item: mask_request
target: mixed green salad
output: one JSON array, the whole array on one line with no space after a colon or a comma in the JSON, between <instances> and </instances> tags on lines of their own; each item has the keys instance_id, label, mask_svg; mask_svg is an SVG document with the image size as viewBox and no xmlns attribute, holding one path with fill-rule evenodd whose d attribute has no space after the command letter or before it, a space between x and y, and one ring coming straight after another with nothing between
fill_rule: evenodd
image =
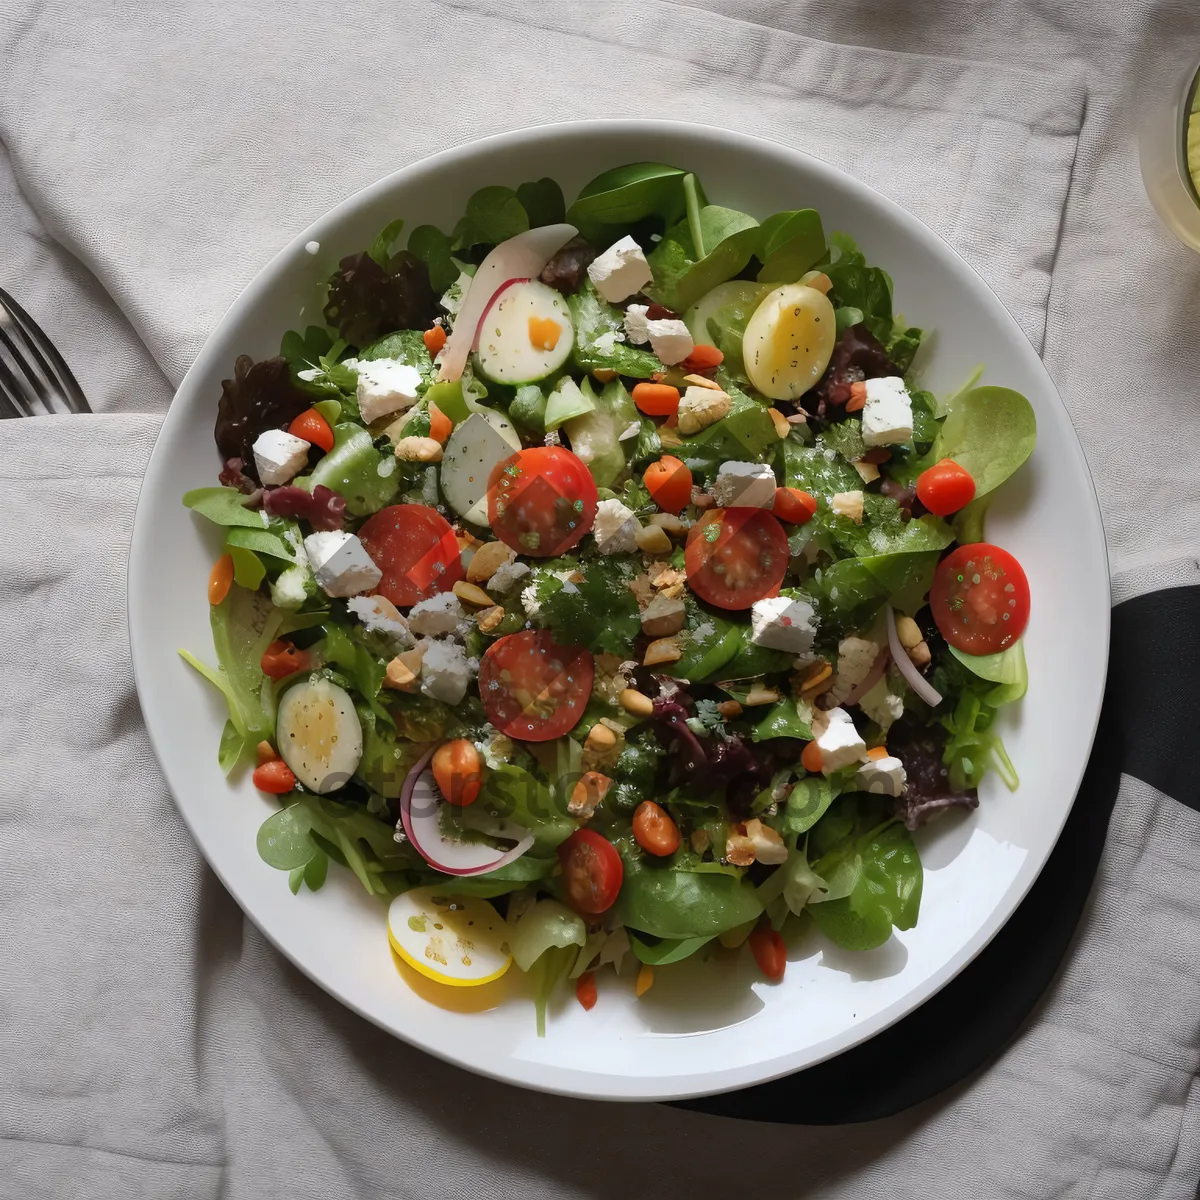
<instances>
[{"instance_id":1,"label":"mixed green salad","mask_svg":"<svg viewBox=\"0 0 1200 1200\"><path fill-rule=\"evenodd\" d=\"M923 390L914 364L924 336L894 310L892 278L809 208L756 218L709 202L696 175L665 164L635 163L600 174L569 206L553 179L477 191L452 231L392 222L366 250L343 258L328 283L323 325L285 333L276 358L239 358L216 407L219 484L186 493L183 503L224 529L225 549L208 582L216 668L180 652L228 701L219 762L280 801L257 838L261 857L299 888L320 889L332 859L387 903L390 944L411 967L451 987L488 983L515 965L535 976L540 1028L550 991L567 977L588 1009L607 970L632 975L640 996L659 970L688 957L751 953L768 980L783 976L789 936L808 923L843 948L869 950L918 921L923 871L912 831L949 808L972 809L985 771L1018 781L994 727L997 710L1024 695L1029 586L1018 562L982 536L989 497L1032 453L1036 421L1024 396L972 380L951 397Z\"/></svg>"}]
</instances>

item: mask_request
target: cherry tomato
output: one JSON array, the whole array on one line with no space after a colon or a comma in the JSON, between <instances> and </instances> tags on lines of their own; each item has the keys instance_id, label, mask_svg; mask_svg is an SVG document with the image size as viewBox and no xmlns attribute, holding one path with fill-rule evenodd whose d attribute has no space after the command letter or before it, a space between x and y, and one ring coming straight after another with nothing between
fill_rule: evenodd
<instances>
[{"instance_id":1,"label":"cherry tomato","mask_svg":"<svg viewBox=\"0 0 1200 1200\"><path fill-rule=\"evenodd\" d=\"M949 644L966 653L980 655L991 654L1007 648L1020 638L1027 624L1030 610L1030 592L1026 576L1017 559L1000 547L982 542L958 547L938 565L930 592L930 605L937 627Z\"/></svg>"},{"instance_id":2,"label":"cherry tomato","mask_svg":"<svg viewBox=\"0 0 1200 1200\"><path fill-rule=\"evenodd\" d=\"M781 520L793 524L805 524L815 515L817 508L817 500L809 493L799 488L779 487L776 492L772 513Z\"/></svg>"},{"instance_id":3,"label":"cherry tomato","mask_svg":"<svg viewBox=\"0 0 1200 1200\"><path fill-rule=\"evenodd\" d=\"M210 605L216 606L221 604L227 596L234 581L234 564L231 554L225 553L218 559L211 570L208 585L208 597Z\"/></svg>"},{"instance_id":4,"label":"cherry tomato","mask_svg":"<svg viewBox=\"0 0 1200 1200\"><path fill-rule=\"evenodd\" d=\"M598 997L594 971L586 971L578 979L576 985L576 996L578 1001L586 1011L590 1011L596 1003Z\"/></svg>"},{"instance_id":5,"label":"cherry tomato","mask_svg":"<svg viewBox=\"0 0 1200 1200\"><path fill-rule=\"evenodd\" d=\"M480 756L474 744L466 739L460 738L441 744L434 753L430 764L436 785L447 802L455 806L464 807L473 803L479 795L482 779L482 768Z\"/></svg>"},{"instance_id":6,"label":"cherry tomato","mask_svg":"<svg viewBox=\"0 0 1200 1200\"><path fill-rule=\"evenodd\" d=\"M540 742L563 736L580 721L590 695L594 676L594 659L586 648L558 646L547 631L523 631L497 639L485 652L479 667L479 693L489 721L506 736L522 740Z\"/></svg>"},{"instance_id":7,"label":"cherry tomato","mask_svg":"<svg viewBox=\"0 0 1200 1200\"><path fill-rule=\"evenodd\" d=\"M692 527L685 547L685 564L688 584L698 597L717 607L728 610L747 610L755 601L777 594L788 564L787 536L778 520L765 510L756 508L708 509Z\"/></svg>"},{"instance_id":8,"label":"cherry tomato","mask_svg":"<svg viewBox=\"0 0 1200 1200\"><path fill-rule=\"evenodd\" d=\"M562 447L536 447L519 451L496 466L490 475L488 490L488 521L496 537L520 553L538 557L557 556L576 544L592 528L597 506L597 488L589 469L574 453Z\"/></svg>"},{"instance_id":9,"label":"cherry tomato","mask_svg":"<svg viewBox=\"0 0 1200 1200\"><path fill-rule=\"evenodd\" d=\"M960 510L974 498L976 487L973 477L962 467L950 459L944 459L921 473L916 482L916 494L921 503L934 515L944 517Z\"/></svg>"},{"instance_id":10,"label":"cherry tomato","mask_svg":"<svg viewBox=\"0 0 1200 1200\"><path fill-rule=\"evenodd\" d=\"M653 801L645 800L636 808L632 821L633 834L638 843L647 853L660 857L668 856L677 851L681 843L681 836L677 824L662 807Z\"/></svg>"},{"instance_id":11,"label":"cherry tomato","mask_svg":"<svg viewBox=\"0 0 1200 1200\"><path fill-rule=\"evenodd\" d=\"M563 881L568 901L579 913L590 915L600 914L610 908L617 898L623 879L623 863L614 845L593 829L583 828L578 830L559 847L559 857L563 873Z\"/></svg>"},{"instance_id":12,"label":"cherry tomato","mask_svg":"<svg viewBox=\"0 0 1200 1200\"><path fill-rule=\"evenodd\" d=\"M289 433L327 452L333 448L334 436L331 427L324 417L314 408L310 408L295 418L289 427Z\"/></svg>"},{"instance_id":13,"label":"cherry tomato","mask_svg":"<svg viewBox=\"0 0 1200 1200\"><path fill-rule=\"evenodd\" d=\"M306 650L299 649L290 642L278 640L271 643L263 654L260 665L263 673L273 680L280 680L299 671L307 670L311 664L311 654Z\"/></svg>"},{"instance_id":14,"label":"cherry tomato","mask_svg":"<svg viewBox=\"0 0 1200 1200\"><path fill-rule=\"evenodd\" d=\"M283 794L293 791L296 785L296 776L282 759L274 759L257 767L252 775L252 782L258 790L271 794Z\"/></svg>"},{"instance_id":15,"label":"cherry tomato","mask_svg":"<svg viewBox=\"0 0 1200 1200\"><path fill-rule=\"evenodd\" d=\"M384 574L376 592L398 606L409 606L442 592L451 590L454 584L465 578L457 540L450 526L440 514L428 506L407 504L388 507L368 518L357 534L368 554Z\"/></svg>"},{"instance_id":16,"label":"cherry tomato","mask_svg":"<svg viewBox=\"0 0 1200 1200\"><path fill-rule=\"evenodd\" d=\"M760 969L768 979L775 981L783 978L786 967L786 946L780 934L768 925L758 925L751 933L748 940L751 950Z\"/></svg>"},{"instance_id":17,"label":"cherry tomato","mask_svg":"<svg viewBox=\"0 0 1200 1200\"><path fill-rule=\"evenodd\" d=\"M643 477L643 481L651 497L661 510L677 514L689 504L691 496L692 476L689 468L676 457L666 455L647 467Z\"/></svg>"}]
</instances>

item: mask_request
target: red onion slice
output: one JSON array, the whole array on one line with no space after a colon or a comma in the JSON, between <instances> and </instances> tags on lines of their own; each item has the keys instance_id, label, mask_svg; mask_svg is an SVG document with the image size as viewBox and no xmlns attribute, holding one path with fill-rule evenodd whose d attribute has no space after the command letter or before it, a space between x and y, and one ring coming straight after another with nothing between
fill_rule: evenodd
<instances>
[{"instance_id":1,"label":"red onion slice","mask_svg":"<svg viewBox=\"0 0 1200 1200\"><path fill-rule=\"evenodd\" d=\"M503 282L493 293L478 321L472 346L472 350L478 350L481 332L486 323L487 317L506 291L514 285L529 282L529 278L512 278Z\"/></svg>"},{"instance_id":2,"label":"red onion slice","mask_svg":"<svg viewBox=\"0 0 1200 1200\"><path fill-rule=\"evenodd\" d=\"M932 708L940 704L943 698L921 674L912 662L899 640L894 611L889 604L886 610L888 639L892 657L901 673L914 692Z\"/></svg>"},{"instance_id":3,"label":"red onion slice","mask_svg":"<svg viewBox=\"0 0 1200 1200\"><path fill-rule=\"evenodd\" d=\"M574 226L562 223L529 230L499 244L486 257L473 276L454 323L453 331L438 357L438 381L454 381L461 378L481 321L497 292L512 280L536 278L550 258L578 232Z\"/></svg>"},{"instance_id":4,"label":"red onion slice","mask_svg":"<svg viewBox=\"0 0 1200 1200\"><path fill-rule=\"evenodd\" d=\"M507 851L479 842L454 841L445 837L441 827L440 814L445 802L435 788L429 764L432 757L431 751L421 759L410 772L403 786L400 801L401 819L405 833L413 845L431 867L445 874L459 876L482 874L506 865L527 852L534 843L534 837L526 828L483 813L470 823L473 828L496 837L515 840L516 844Z\"/></svg>"}]
</instances>

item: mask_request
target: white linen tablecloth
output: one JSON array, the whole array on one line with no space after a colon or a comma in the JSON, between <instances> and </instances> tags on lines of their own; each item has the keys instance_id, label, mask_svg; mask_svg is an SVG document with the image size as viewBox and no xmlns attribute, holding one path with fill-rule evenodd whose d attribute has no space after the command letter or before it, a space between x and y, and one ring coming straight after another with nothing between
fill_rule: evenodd
<instances>
[{"instance_id":1,"label":"white linen tablecloth","mask_svg":"<svg viewBox=\"0 0 1200 1200\"><path fill-rule=\"evenodd\" d=\"M1116 601L1159 587L1199 584L1199 262L1160 229L1140 187L1133 134L1133 87L1167 43L1200 36L1195 3L915 0L669 2L661 0L252 5L0 2L0 280L40 319L76 371L98 415L0 423L7 533L0 541L0 614L9 633L0 828L0 1198L496 1197L777 1195L938 1200L963 1197L1193 1200L1200 1171L1200 816L1195 795L1170 797L1131 777L1124 780L1092 900L1069 958L1035 1017L995 1064L949 1093L887 1121L824 1129L745 1123L653 1106L602 1105L519 1092L432 1060L345 1012L269 947L204 864L174 808L149 749L132 684L124 617L125 561L139 479L174 387L232 298L285 240L350 191L433 151L488 133L551 120L637 115L697 120L765 135L835 161L904 204L950 240L992 284L1047 360L1086 446L1107 524Z\"/></svg>"}]
</instances>

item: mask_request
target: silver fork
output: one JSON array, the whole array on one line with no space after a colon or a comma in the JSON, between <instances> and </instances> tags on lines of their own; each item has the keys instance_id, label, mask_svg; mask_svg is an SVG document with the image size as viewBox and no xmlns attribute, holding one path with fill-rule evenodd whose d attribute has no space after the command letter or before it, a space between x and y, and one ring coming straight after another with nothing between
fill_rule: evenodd
<instances>
[{"instance_id":1,"label":"silver fork","mask_svg":"<svg viewBox=\"0 0 1200 1200\"><path fill-rule=\"evenodd\" d=\"M83 392L61 355L41 328L9 294L0 288L0 417L11 418L48 414L92 412Z\"/></svg>"}]
</instances>

